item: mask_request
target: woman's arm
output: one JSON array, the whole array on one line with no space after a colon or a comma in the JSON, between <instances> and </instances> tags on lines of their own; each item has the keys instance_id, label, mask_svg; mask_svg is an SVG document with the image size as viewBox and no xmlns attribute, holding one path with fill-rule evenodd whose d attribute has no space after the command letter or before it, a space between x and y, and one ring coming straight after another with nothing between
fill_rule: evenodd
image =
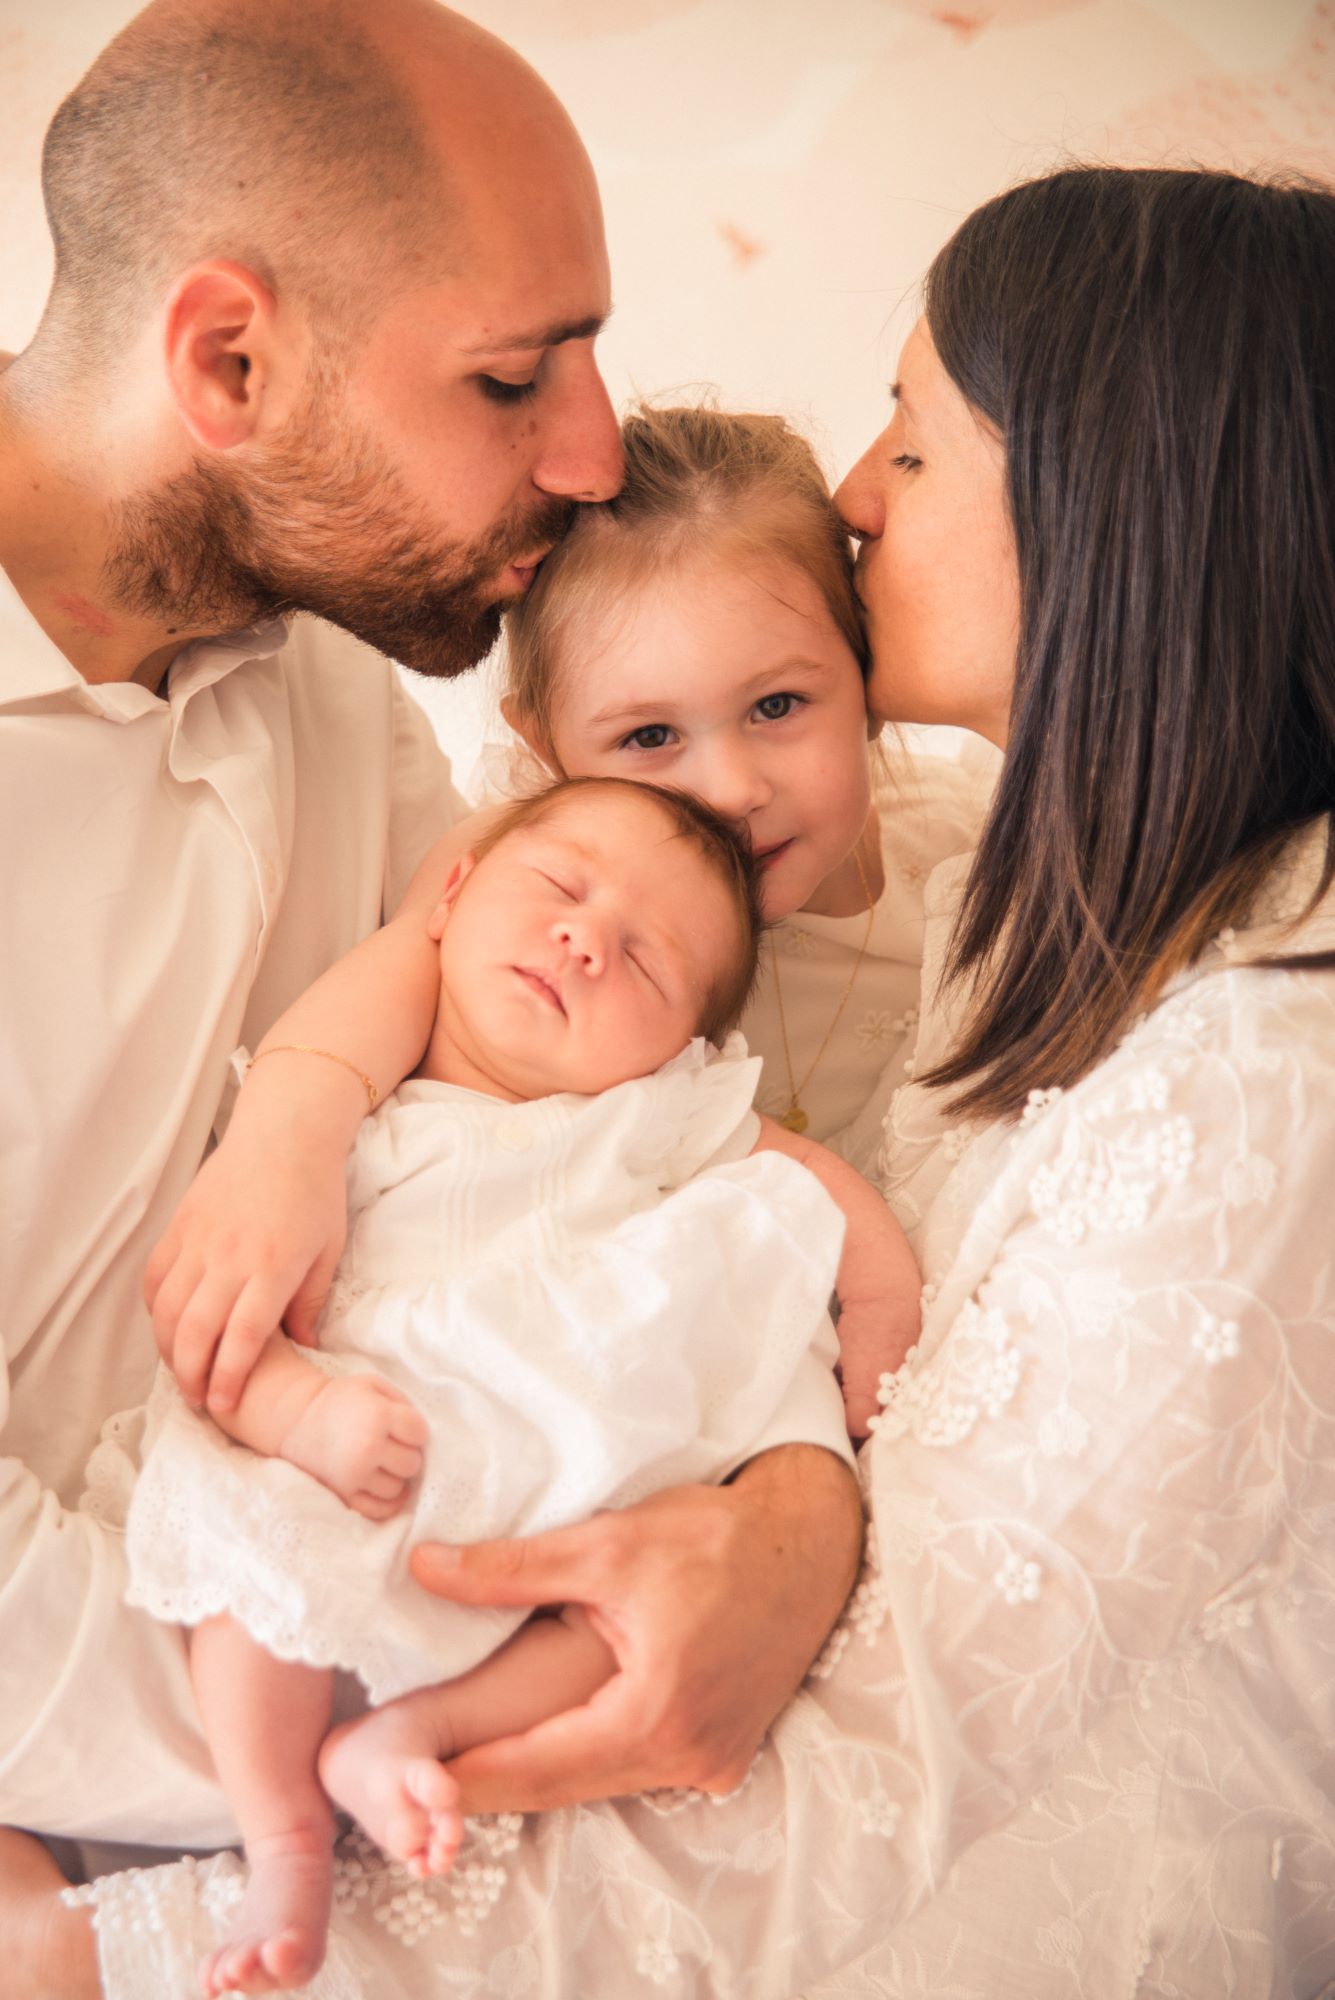
<instances>
[{"instance_id":1,"label":"woman's arm","mask_svg":"<svg viewBox=\"0 0 1335 2000\"><path fill-rule=\"evenodd\" d=\"M148 1262L144 1289L161 1353L188 1400L222 1413L234 1408L254 1360L280 1322L297 1341L310 1345L346 1231L345 1161L374 1093L378 1101L417 1066L431 1033L439 985L438 951L426 928L449 871L493 815L475 814L440 840L421 863L394 918L339 960L282 1015L260 1044L223 1140L201 1169Z\"/></svg>"}]
</instances>

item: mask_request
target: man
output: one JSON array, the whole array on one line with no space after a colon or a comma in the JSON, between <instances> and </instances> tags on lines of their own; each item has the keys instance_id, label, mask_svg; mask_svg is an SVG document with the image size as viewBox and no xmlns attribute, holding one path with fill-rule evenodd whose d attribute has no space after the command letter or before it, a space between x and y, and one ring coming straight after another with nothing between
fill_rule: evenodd
<instances>
[{"instance_id":1,"label":"man","mask_svg":"<svg viewBox=\"0 0 1335 2000\"><path fill-rule=\"evenodd\" d=\"M0 1318L9 1370L0 1471L0 1817L45 1833L209 1845L234 1835L199 1738L179 1635L122 1608L119 1542L76 1502L98 1427L145 1394L154 1352L140 1290L144 1262L202 1155L236 1044L253 1041L320 969L378 922L458 805L424 723L368 644L424 673L453 674L476 661L575 507L617 490L620 444L592 346L610 301L601 220L591 168L559 104L510 49L428 0L315 0L286 7L158 0L109 47L55 117L43 164L57 272L37 337L0 377L0 801L9 868L0 913L4 1095L0 1116ZM421 1559L427 1584L468 1602L586 1602L623 1666L592 1706L456 1766L471 1807L529 1807L683 1781L726 1790L818 1648L852 1581L861 1528L853 1482L826 1453L766 1453L725 1492L687 1491L537 1542ZM83 1916L58 1907L55 1863L35 1842L3 1835L0 1934L11 1995L74 2000L98 1987Z\"/></svg>"}]
</instances>

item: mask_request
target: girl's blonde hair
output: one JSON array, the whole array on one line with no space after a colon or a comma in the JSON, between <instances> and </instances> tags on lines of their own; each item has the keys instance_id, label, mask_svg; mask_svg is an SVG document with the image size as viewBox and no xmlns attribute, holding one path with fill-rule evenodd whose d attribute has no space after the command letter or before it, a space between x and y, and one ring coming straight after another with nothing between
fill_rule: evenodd
<instances>
[{"instance_id":1,"label":"girl's blonde hair","mask_svg":"<svg viewBox=\"0 0 1335 2000\"><path fill-rule=\"evenodd\" d=\"M792 565L811 579L866 677L868 655L852 574L850 540L834 508L829 489L810 444L779 415L727 412L708 406L658 408L642 404L623 421L626 480L617 497L603 505L581 508L571 531L546 559L531 590L507 615L508 700L535 738L550 745L553 693L582 618L614 603L628 585L643 583L699 557Z\"/></svg>"}]
</instances>

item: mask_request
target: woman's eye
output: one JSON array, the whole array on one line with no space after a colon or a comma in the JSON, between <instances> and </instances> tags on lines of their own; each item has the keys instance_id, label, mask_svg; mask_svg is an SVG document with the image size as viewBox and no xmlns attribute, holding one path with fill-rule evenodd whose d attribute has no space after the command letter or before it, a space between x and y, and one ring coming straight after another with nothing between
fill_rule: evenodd
<instances>
[{"instance_id":1,"label":"woman's eye","mask_svg":"<svg viewBox=\"0 0 1335 2000\"><path fill-rule=\"evenodd\" d=\"M637 729L624 738L620 747L651 751L666 747L670 733L666 725L646 725Z\"/></svg>"},{"instance_id":2,"label":"woman's eye","mask_svg":"<svg viewBox=\"0 0 1335 2000\"><path fill-rule=\"evenodd\" d=\"M755 704L755 712L762 720L775 721L784 719L794 712L801 704L802 698L794 694L785 692L771 695L760 700Z\"/></svg>"},{"instance_id":3,"label":"woman's eye","mask_svg":"<svg viewBox=\"0 0 1335 2000\"><path fill-rule=\"evenodd\" d=\"M489 399L502 404L513 404L522 402L533 396L537 389L536 377L519 382L512 382L483 373L477 379L482 393Z\"/></svg>"},{"instance_id":4,"label":"woman's eye","mask_svg":"<svg viewBox=\"0 0 1335 2000\"><path fill-rule=\"evenodd\" d=\"M920 468L922 462L919 458L907 453L900 453L892 458L891 463L898 468L905 471L909 471Z\"/></svg>"}]
</instances>

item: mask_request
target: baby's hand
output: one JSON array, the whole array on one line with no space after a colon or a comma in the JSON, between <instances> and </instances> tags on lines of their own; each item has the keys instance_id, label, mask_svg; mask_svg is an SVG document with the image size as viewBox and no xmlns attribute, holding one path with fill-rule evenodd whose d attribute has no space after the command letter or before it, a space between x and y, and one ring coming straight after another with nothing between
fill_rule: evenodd
<instances>
[{"instance_id":1,"label":"baby's hand","mask_svg":"<svg viewBox=\"0 0 1335 2000\"><path fill-rule=\"evenodd\" d=\"M231 1130L194 1180L148 1264L143 1288L160 1352L190 1404L222 1413L235 1409L247 1379L268 1338L281 1324L300 1345L315 1345L315 1329L346 1234L346 1185L343 1148L301 1138L291 1126L240 1125L240 1108Z\"/></svg>"}]
</instances>

